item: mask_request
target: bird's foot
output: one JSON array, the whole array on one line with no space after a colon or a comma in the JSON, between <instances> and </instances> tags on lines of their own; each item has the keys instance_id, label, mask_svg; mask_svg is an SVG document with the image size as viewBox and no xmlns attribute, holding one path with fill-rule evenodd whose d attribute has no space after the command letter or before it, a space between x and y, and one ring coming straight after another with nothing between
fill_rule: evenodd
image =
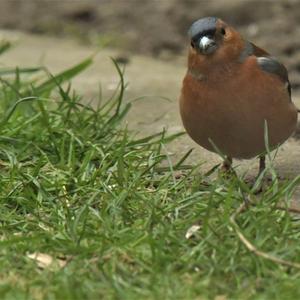
<instances>
[{"instance_id":1,"label":"bird's foot","mask_svg":"<svg viewBox=\"0 0 300 300\"><path fill-rule=\"evenodd\" d=\"M225 179L229 179L237 175L232 167L232 158L227 156L222 165L219 173L221 177Z\"/></svg>"}]
</instances>

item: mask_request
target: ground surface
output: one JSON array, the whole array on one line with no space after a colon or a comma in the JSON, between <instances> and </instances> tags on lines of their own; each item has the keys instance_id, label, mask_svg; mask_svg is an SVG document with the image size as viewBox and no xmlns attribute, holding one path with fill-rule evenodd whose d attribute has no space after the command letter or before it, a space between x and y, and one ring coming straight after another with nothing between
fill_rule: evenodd
<instances>
[{"instance_id":1,"label":"ground surface","mask_svg":"<svg viewBox=\"0 0 300 300\"><path fill-rule=\"evenodd\" d=\"M129 84L125 99L129 100L144 96L148 96L143 99L135 102L127 120L129 127L142 135L153 133L165 128L172 133L182 131L183 129L178 111L178 96L180 92L181 82L185 72L185 56L178 56L170 62L139 55L131 55L130 63L126 66L125 79ZM83 46L71 40L36 36L13 31L2 31L2 37L15 41L15 47L3 56L1 64L5 66L25 66L46 65L54 74L97 52L93 66L74 80L73 84L77 90L84 94L85 99L97 102L100 84L104 100L111 95L116 88L119 78L109 57L118 57L119 52L111 49L98 50L91 46ZM300 166L300 142L291 137L279 150L274 165L281 178L293 178L299 174ZM192 164L203 163L203 172L221 161L219 157L197 146L188 136L184 136L168 146L167 151L175 158L180 157L191 148L195 148L189 160ZM257 160L252 160L235 162L238 172L242 174L246 172L252 178L257 171ZM293 100L300 108L300 98L296 92ZM162 98L169 98L169 102Z\"/></svg>"}]
</instances>

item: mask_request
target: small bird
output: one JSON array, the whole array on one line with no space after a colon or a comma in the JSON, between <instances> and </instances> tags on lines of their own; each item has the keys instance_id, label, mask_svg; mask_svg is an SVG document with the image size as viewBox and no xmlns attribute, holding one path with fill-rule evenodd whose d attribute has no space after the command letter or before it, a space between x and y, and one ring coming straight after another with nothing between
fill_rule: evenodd
<instances>
[{"instance_id":1,"label":"small bird","mask_svg":"<svg viewBox=\"0 0 300 300\"><path fill-rule=\"evenodd\" d=\"M272 150L279 146L293 133L296 128L298 114L297 109L291 100L291 88L286 67L267 52L242 37L240 33L220 19L213 17L207 17L198 20L192 24L188 33L190 40L190 44L188 56L188 69L183 81L180 99L180 112L184 127L192 139L201 146L213 152L220 152L225 155L223 169L230 170L233 158L240 159L247 159L260 156L259 175L265 168L265 155L268 148Z\"/></svg>"}]
</instances>

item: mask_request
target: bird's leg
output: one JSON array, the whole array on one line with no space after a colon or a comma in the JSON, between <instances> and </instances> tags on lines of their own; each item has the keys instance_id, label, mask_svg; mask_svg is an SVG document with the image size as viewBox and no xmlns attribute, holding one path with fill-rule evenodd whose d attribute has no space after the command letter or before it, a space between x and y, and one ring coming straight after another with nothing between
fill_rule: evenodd
<instances>
[{"instance_id":1,"label":"bird's leg","mask_svg":"<svg viewBox=\"0 0 300 300\"><path fill-rule=\"evenodd\" d=\"M258 177L260 176L265 169L266 166L265 161L265 155L261 155L259 158L259 170Z\"/></svg>"},{"instance_id":2,"label":"bird's leg","mask_svg":"<svg viewBox=\"0 0 300 300\"><path fill-rule=\"evenodd\" d=\"M228 156L227 155L222 165L222 171L225 173L230 173L228 172L232 171L232 158Z\"/></svg>"},{"instance_id":3,"label":"bird's leg","mask_svg":"<svg viewBox=\"0 0 300 300\"><path fill-rule=\"evenodd\" d=\"M265 161L265 155L261 155L259 158L259 171L257 176L256 179L257 180L261 175L264 171L266 166ZM265 178L263 178L260 183L260 185L259 185L254 193L256 194L260 194L265 189L266 185Z\"/></svg>"}]
</instances>

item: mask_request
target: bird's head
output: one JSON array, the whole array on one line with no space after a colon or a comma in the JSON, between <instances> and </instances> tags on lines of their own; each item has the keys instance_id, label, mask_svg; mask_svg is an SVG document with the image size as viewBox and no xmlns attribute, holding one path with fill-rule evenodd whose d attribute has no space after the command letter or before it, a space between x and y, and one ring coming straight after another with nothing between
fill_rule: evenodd
<instances>
[{"instance_id":1,"label":"bird's head","mask_svg":"<svg viewBox=\"0 0 300 300\"><path fill-rule=\"evenodd\" d=\"M189 29L188 33L190 40L190 56L194 60L200 60L219 61L225 58L230 59L240 54L241 50L244 46L243 40L240 34L222 20L215 17L208 17L197 20L193 23Z\"/></svg>"}]
</instances>

